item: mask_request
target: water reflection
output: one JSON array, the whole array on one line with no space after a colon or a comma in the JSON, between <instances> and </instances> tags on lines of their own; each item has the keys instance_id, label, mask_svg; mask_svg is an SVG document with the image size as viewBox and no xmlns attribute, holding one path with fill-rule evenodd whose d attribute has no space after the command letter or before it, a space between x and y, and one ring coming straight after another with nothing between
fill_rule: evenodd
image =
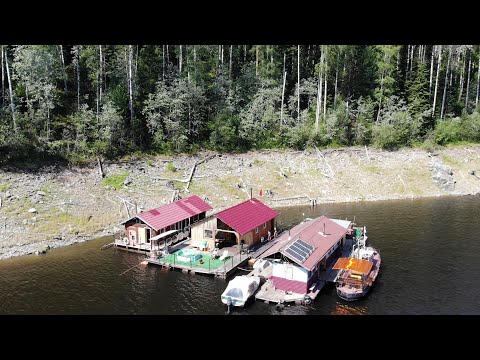
<instances>
[{"instance_id":1,"label":"water reflection","mask_svg":"<svg viewBox=\"0 0 480 360\"><path fill-rule=\"evenodd\" d=\"M332 309L330 313L332 315L364 315L368 314L367 307L365 306L359 305L349 304L338 302L335 303L335 308Z\"/></svg>"},{"instance_id":2,"label":"water reflection","mask_svg":"<svg viewBox=\"0 0 480 360\"><path fill-rule=\"evenodd\" d=\"M349 303L337 298L334 286L326 286L310 306L296 305L286 306L279 312L274 305L255 300L244 308L236 310L229 316L258 315L307 315L422 314L480 314L477 300L480 296L480 250L477 225L480 217L480 196L469 196L411 200L345 204L322 204L314 208L306 207L280 208L277 229L286 229L309 217L313 218L322 215L337 218L355 220L357 224L367 226L370 242L382 253L382 268L378 279L366 297L356 302ZM112 248L100 251L101 246L112 240L108 238L101 238L80 244L53 250L43 256L28 256L0 261L0 314L169 314L226 315L226 310L219 297L227 285L227 281L217 278L165 270L153 265L142 266L143 255L129 253Z\"/></svg>"}]
</instances>

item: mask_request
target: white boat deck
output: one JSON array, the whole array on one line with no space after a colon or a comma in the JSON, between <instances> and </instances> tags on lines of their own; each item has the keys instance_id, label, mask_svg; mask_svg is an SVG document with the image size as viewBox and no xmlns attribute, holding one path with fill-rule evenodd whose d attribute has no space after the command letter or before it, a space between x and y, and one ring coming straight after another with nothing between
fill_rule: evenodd
<instances>
[{"instance_id":1,"label":"white boat deck","mask_svg":"<svg viewBox=\"0 0 480 360\"><path fill-rule=\"evenodd\" d=\"M275 303L294 302L299 303L304 300L305 294L299 294L286 292L285 290L276 289L271 281L267 280L261 287L259 291L256 293L255 298L259 300L262 300L268 303L271 302ZM325 281L319 280L309 291L306 295L307 295L313 300L315 299L325 284Z\"/></svg>"}]
</instances>

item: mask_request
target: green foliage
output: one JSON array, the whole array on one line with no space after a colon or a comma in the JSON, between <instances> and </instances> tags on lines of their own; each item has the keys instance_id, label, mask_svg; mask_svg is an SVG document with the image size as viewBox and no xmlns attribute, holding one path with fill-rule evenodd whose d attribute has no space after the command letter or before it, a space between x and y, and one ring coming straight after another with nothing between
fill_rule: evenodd
<instances>
[{"instance_id":1,"label":"green foliage","mask_svg":"<svg viewBox=\"0 0 480 360\"><path fill-rule=\"evenodd\" d=\"M371 96L373 90L374 90L377 79L377 50L374 46L358 45L346 47L346 64L344 76L345 81L340 83L340 87L342 94L346 97L350 97L357 98L361 96Z\"/></svg>"},{"instance_id":2,"label":"green foliage","mask_svg":"<svg viewBox=\"0 0 480 360\"><path fill-rule=\"evenodd\" d=\"M8 184L0 184L0 192L4 192L11 188L11 185L7 183Z\"/></svg>"},{"instance_id":3,"label":"green foliage","mask_svg":"<svg viewBox=\"0 0 480 360\"><path fill-rule=\"evenodd\" d=\"M176 168L172 162L168 162L166 165L166 167L167 171L174 172L176 172L177 169Z\"/></svg>"},{"instance_id":4,"label":"green foliage","mask_svg":"<svg viewBox=\"0 0 480 360\"><path fill-rule=\"evenodd\" d=\"M366 145L370 144L372 137L372 131L374 116L374 102L369 98L363 99L365 98L360 97L356 104L356 108L352 110L353 116L356 119L353 131L353 143L360 145Z\"/></svg>"},{"instance_id":5,"label":"green foliage","mask_svg":"<svg viewBox=\"0 0 480 360\"><path fill-rule=\"evenodd\" d=\"M434 132L435 142L440 145L444 145L448 143L454 143L459 141L462 139L464 130L462 129L461 118L454 118L441 121L443 120L438 121Z\"/></svg>"},{"instance_id":6,"label":"green foliage","mask_svg":"<svg viewBox=\"0 0 480 360\"><path fill-rule=\"evenodd\" d=\"M251 103L244 109L240 113L240 123L239 134L240 140L250 144L254 147L260 148L270 141L273 130L278 127L280 118L276 104L281 95L281 90L280 86L275 86L271 83L265 80L261 85Z\"/></svg>"},{"instance_id":7,"label":"green foliage","mask_svg":"<svg viewBox=\"0 0 480 360\"><path fill-rule=\"evenodd\" d=\"M385 100L384 106L379 113L378 120L373 127L373 131L372 135L373 145L385 149L394 149L404 145L411 145L413 141L417 138L420 132L421 126L420 122L416 119L412 118L404 101L396 96L391 96Z\"/></svg>"},{"instance_id":8,"label":"green foliage","mask_svg":"<svg viewBox=\"0 0 480 360\"><path fill-rule=\"evenodd\" d=\"M389 97L397 92L397 81L395 77L395 71L399 54L400 46L387 45L383 46L377 46L377 63L376 61L377 69L377 86L374 92L374 97L381 103L385 97Z\"/></svg>"},{"instance_id":9,"label":"green foliage","mask_svg":"<svg viewBox=\"0 0 480 360\"><path fill-rule=\"evenodd\" d=\"M458 117L451 119L439 120L433 133L436 143L442 145L460 143L463 141L472 142L480 142L480 115L477 111L462 118Z\"/></svg>"},{"instance_id":10,"label":"green foliage","mask_svg":"<svg viewBox=\"0 0 480 360\"><path fill-rule=\"evenodd\" d=\"M300 45L300 64L297 45L210 45L182 45L174 45L2 45L10 69L13 91L13 113L6 78L5 92L0 95L0 163L24 163L33 168L45 160L64 158L72 164L87 164L97 157L116 158L137 153L159 153L171 155L180 152L195 153L203 148L225 151L247 151L251 149L288 147L302 150L310 146L374 145L385 148L408 146L430 147L461 142L480 142L478 109L474 110L477 83L476 68L480 54L480 47L469 45L449 45L441 47L442 64L439 74L436 111L442 106L448 56L451 51L444 119L436 121L431 112L435 82L430 83L430 55L436 59L440 47L396 45ZM314 126L319 87L320 57L323 53L325 60L322 67L322 97L327 83L326 116L321 116L318 131ZM472 64L467 100L468 62ZM281 110L284 73L287 72L283 102ZM297 76L297 64L300 68L300 85ZM130 98L134 109L131 115Z\"/></svg>"},{"instance_id":11,"label":"green foliage","mask_svg":"<svg viewBox=\"0 0 480 360\"><path fill-rule=\"evenodd\" d=\"M416 67L414 75L406 81L408 105L409 109L413 115L420 114L432 108L429 102L430 97L429 90L429 73L426 64L421 63Z\"/></svg>"},{"instance_id":12,"label":"green foliage","mask_svg":"<svg viewBox=\"0 0 480 360\"><path fill-rule=\"evenodd\" d=\"M203 130L202 119L206 110L205 105L206 100L202 88L183 79L175 80L170 86L164 81L158 81L156 90L154 94L150 94L146 101L143 113L146 117L147 127L154 137L154 144L158 145L164 142L165 138L169 138L173 145L176 151L185 151L188 147L189 142L193 142Z\"/></svg>"},{"instance_id":13,"label":"green foliage","mask_svg":"<svg viewBox=\"0 0 480 360\"><path fill-rule=\"evenodd\" d=\"M385 123L373 126L373 145L377 147L389 150L393 150L397 148L401 145L401 134L399 134L397 130L393 124Z\"/></svg>"},{"instance_id":14,"label":"green foliage","mask_svg":"<svg viewBox=\"0 0 480 360\"><path fill-rule=\"evenodd\" d=\"M462 126L464 130L463 140L475 142L480 142L480 112L473 112L473 113L464 117L462 122Z\"/></svg>"},{"instance_id":15,"label":"green foliage","mask_svg":"<svg viewBox=\"0 0 480 360\"><path fill-rule=\"evenodd\" d=\"M118 190L122 188L123 188L125 179L127 178L128 174L129 173L122 173L120 174L112 175L104 179L102 179L102 183L107 186Z\"/></svg>"},{"instance_id":16,"label":"green foliage","mask_svg":"<svg viewBox=\"0 0 480 360\"><path fill-rule=\"evenodd\" d=\"M238 130L240 121L237 115L226 113L222 113L215 116L214 121L210 124L209 128L211 132L210 137L210 144L213 149L221 151L231 151L238 150L241 146L238 140Z\"/></svg>"},{"instance_id":17,"label":"green foliage","mask_svg":"<svg viewBox=\"0 0 480 360\"><path fill-rule=\"evenodd\" d=\"M436 143L435 138L434 132L433 131L429 131L426 135L424 141L415 141L412 143L412 147L418 147L423 149L427 152L433 152L441 147L440 145Z\"/></svg>"},{"instance_id":18,"label":"green foliage","mask_svg":"<svg viewBox=\"0 0 480 360\"><path fill-rule=\"evenodd\" d=\"M349 141L349 124L350 126L349 114L346 107L346 103L342 102L334 111L328 112L325 120L326 126L326 137L331 143L335 143L339 145L347 145Z\"/></svg>"}]
</instances>

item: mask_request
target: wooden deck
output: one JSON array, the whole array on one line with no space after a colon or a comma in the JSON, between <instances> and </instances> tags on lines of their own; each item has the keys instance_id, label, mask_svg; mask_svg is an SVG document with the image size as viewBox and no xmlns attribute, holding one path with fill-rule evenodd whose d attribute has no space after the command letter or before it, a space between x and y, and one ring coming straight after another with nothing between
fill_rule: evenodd
<instances>
[{"instance_id":1,"label":"wooden deck","mask_svg":"<svg viewBox=\"0 0 480 360\"><path fill-rule=\"evenodd\" d=\"M321 280L326 281L324 282L334 283L339 271L340 270L336 270L332 269L333 265L335 264L336 260L333 260L327 267L326 271L321 274L320 279ZM339 257L347 257L351 255L351 254L353 243L352 239L348 239Z\"/></svg>"},{"instance_id":2,"label":"wooden deck","mask_svg":"<svg viewBox=\"0 0 480 360\"><path fill-rule=\"evenodd\" d=\"M142 253L150 252L151 245L150 243L134 244L136 245L131 244L127 244L122 240L115 240L114 242L114 246L119 249L129 251L131 252Z\"/></svg>"},{"instance_id":3,"label":"wooden deck","mask_svg":"<svg viewBox=\"0 0 480 360\"><path fill-rule=\"evenodd\" d=\"M276 303L282 303L289 302L302 303L304 300L305 294L288 293L284 290L276 289L271 281L272 280L267 280L261 287L255 296L256 299L265 301L267 303L271 302ZM313 301L317 296L325 284L325 281L319 280L315 285L313 289L309 291L306 295L308 295Z\"/></svg>"},{"instance_id":4,"label":"wooden deck","mask_svg":"<svg viewBox=\"0 0 480 360\"><path fill-rule=\"evenodd\" d=\"M258 276L262 279L267 280L272 276L273 267L271 265L262 270L258 269L259 268L254 269L248 274L245 276Z\"/></svg>"},{"instance_id":5,"label":"wooden deck","mask_svg":"<svg viewBox=\"0 0 480 360\"><path fill-rule=\"evenodd\" d=\"M211 275L225 279L238 270L238 268L246 264L249 259L258 257L262 253L272 246L273 246L274 241L256 244L255 248L251 251L245 252L246 251L241 251L237 245L221 248L219 254L221 254L227 249L229 256L224 262L224 265L213 269L207 269L193 265L173 263L164 261L160 258L148 258L147 261L151 264L157 265L169 269L177 269L189 272ZM170 252L172 253L180 249L181 247L177 246L172 246ZM190 244L189 239L181 243L183 248Z\"/></svg>"},{"instance_id":6,"label":"wooden deck","mask_svg":"<svg viewBox=\"0 0 480 360\"><path fill-rule=\"evenodd\" d=\"M126 244L123 240L119 239L115 239L114 244L115 247L119 249L137 253L149 253L151 250L151 243L131 244ZM180 245L190 240L189 238L188 238L173 245L169 245L171 249L176 248L177 250L181 248L182 247L177 247ZM157 245L153 246L153 250L160 250L164 249L165 246L164 242L162 245L158 246Z\"/></svg>"}]
</instances>

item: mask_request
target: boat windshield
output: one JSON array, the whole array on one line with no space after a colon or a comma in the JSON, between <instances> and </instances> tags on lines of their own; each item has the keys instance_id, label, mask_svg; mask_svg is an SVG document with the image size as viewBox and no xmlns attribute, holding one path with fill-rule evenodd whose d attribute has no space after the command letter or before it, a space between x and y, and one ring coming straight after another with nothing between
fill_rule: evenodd
<instances>
[{"instance_id":1,"label":"boat windshield","mask_svg":"<svg viewBox=\"0 0 480 360\"><path fill-rule=\"evenodd\" d=\"M237 288L232 288L234 289L230 289L225 296L228 296L232 298L241 299L243 298L243 293L241 289Z\"/></svg>"}]
</instances>

